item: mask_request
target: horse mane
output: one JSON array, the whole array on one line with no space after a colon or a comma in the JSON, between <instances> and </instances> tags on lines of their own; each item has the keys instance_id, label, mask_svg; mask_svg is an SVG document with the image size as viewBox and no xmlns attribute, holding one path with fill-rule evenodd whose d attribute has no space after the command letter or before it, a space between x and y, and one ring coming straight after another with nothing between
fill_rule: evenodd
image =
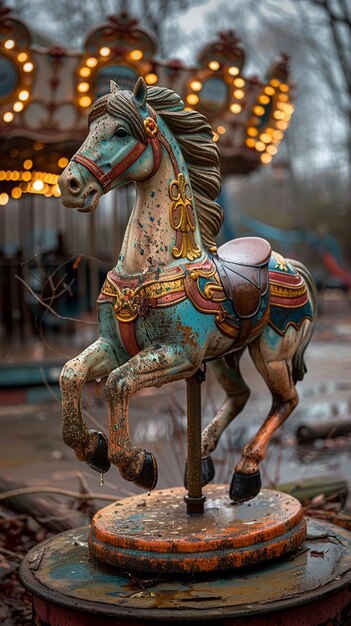
<instances>
[{"instance_id":1,"label":"horse mane","mask_svg":"<svg viewBox=\"0 0 351 626\"><path fill-rule=\"evenodd\" d=\"M215 201L221 190L221 177L219 167L219 151L217 146L213 141L211 128L205 117L196 111L184 110L184 104L178 95L173 91L166 88L156 87L147 87L147 102L165 122L179 144L185 161L187 165L196 206L201 236L204 246L210 249L215 245L214 239L221 227L223 220L223 210ZM122 90L113 93L107 94L95 102L89 114L89 124L95 119L103 114L106 110L113 115L124 115L130 124L133 132L140 141L146 143L147 138L140 114L133 100L131 93Z\"/></svg>"},{"instance_id":2,"label":"horse mane","mask_svg":"<svg viewBox=\"0 0 351 626\"><path fill-rule=\"evenodd\" d=\"M215 201L221 190L221 178L219 166L219 151L217 145L213 141L213 134L207 119L200 113L190 110L184 110L183 102L175 92L166 88L156 87L148 87L147 94L147 102L162 118L178 142L188 169L191 184L195 200L200 230L203 243L208 249L215 246L214 238L218 233L223 222L223 210Z\"/></svg>"}]
</instances>

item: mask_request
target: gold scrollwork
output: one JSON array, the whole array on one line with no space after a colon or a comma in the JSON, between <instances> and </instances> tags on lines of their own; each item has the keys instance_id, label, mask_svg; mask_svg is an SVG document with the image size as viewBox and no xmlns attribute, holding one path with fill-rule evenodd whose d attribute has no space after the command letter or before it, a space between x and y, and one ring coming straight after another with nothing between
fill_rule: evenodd
<instances>
[{"instance_id":1,"label":"gold scrollwork","mask_svg":"<svg viewBox=\"0 0 351 626\"><path fill-rule=\"evenodd\" d=\"M170 220L172 228L177 232L176 244L171 251L174 258L187 258L191 261L201 256L201 250L195 241L194 234L196 227L191 196L191 189L186 179L182 173L179 173L178 178L172 181L169 188L169 194L172 201L170 207Z\"/></svg>"},{"instance_id":2,"label":"gold scrollwork","mask_svg":"<svg viewBox=\"0 0 351 626\"><path fill-rule=\"evenodd\" d=\"M151 138L155 137L157 135L158 131L158 127L157 123L153 118L149 117L147 117L144 121L144 126L146 134Z\"/></svg>"},{"instance_id":3,"label":"gold scrollwork","mask_svg":"<svg viewBox=\"0 0 351 626\"><path fill-rule=\"evenodd\" d=\"M128 288L123 288L122 291L118 291L116 298L116 301L114 305L114 309L116 317L119 321L128 322L132 321L138 317L140 309L140 295L135 293L132 289Z\"/></svg>"},{"instance_id":4,"label":"gold scrollwork","mask_svg":"<svg viewBox=\"0 0 351 626\"><path fill-rule=\"evenodd\" d=\"M288 272L288 267L286 259L280 254L276 252L273 252L272 255L276 261L276 264L274 269L279 269L279 270Z\"/></svg>"}]
</instances>

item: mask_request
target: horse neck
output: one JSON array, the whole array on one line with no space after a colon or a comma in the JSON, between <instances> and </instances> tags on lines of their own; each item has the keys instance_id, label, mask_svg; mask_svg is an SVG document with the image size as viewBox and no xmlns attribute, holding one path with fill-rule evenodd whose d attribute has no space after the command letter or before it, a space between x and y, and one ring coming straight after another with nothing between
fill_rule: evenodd
<instances>
[{"instance_id":1,"label":"horse neck","mask_svg":"<svg viewBox=\"0 0 351 626\"><path fill-rule=\"evenodd\" d=\"M156 273L181 262L183 258L174 258L172 252L176 242L176 232L170 222L170 210L171 200L169 192L171 182L177 178L173 165L166 149L162 147L162 156L160 165L157 171L150 179L136 183L136 201L131 214L122 245L116 269L119 273L127 274L150 273ZM176 159L179 172L183 173L190 186L190 180L186 164L183 158L179 146L172 140L172 149ZM192 200L196 227L194 234L194 240L199 250L197 261L204 253L194 199ZM186 258L184 260L188 263L190 259ZM168 133L167 141L171 140ZM165 135L167 130L162 129Z\"/></svg>"}]
</instances>

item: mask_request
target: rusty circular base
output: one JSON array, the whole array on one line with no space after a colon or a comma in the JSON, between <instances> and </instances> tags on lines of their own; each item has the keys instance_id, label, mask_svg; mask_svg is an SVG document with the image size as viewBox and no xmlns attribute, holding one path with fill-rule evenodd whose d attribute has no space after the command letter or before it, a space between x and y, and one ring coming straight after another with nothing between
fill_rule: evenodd
<instances>
[{"instance_id":1,"label":"rusty circular base","mask_svg":"<svg viewBox=\"0 0 351 626\"><path fill-rule=\"evenodd\" d=\"M146 574L156 570L161 575L188 574L230 570L279 557L294 550L305 540L306 526L301 505L295 498L277 491L263 489L255 499L235 506L228 497L228 485L215 485L207 488L204 515L188 517L184 502L185 489L179 488L155 491L149 496L143 494L119 501L99 511L93 518L89 538L90 553L100 561L130 571Z\"/></svg>"},{"instance_id":2,"label":"rusty circular base","mask_svg":"<svg viewBox=\"0 0 351 626\"><path fill-rule=\"evenodd\" d=\"M139 626L152 623L162 626L180 622L187 624L197 623L206 626L222 625L231 626L318 626L324 625L345 626L351 617L351 534L346 530L327 523L307 520L307 539L298 550L275 561L219 575L188 579L175 577L171 580L160 580L158 569L154 570L147 580L99 563L90 557L87 542L89 528L77 528L58 535L33 548L22 562L20 573L23 584L33 595L34 623L49 626Z\"/></svg>"}]
</instances>

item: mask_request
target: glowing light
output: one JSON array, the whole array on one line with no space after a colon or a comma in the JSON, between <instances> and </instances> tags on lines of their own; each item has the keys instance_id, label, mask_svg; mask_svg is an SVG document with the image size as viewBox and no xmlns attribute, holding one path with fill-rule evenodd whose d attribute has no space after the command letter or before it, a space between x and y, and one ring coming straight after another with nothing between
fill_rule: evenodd
<instances>
[{"instance_id":1,"label":"glowing light","mask_svg":"<svg viewBox=\"0 0 351 626\"><path fill-rule=\"evenodd\" d=\"M235 86L239 88L242 88L245 84L245 80L243 78L239 77L233 81Z\"/></svg>"},{"instance_id":2,"label":"glowing light","mask_svg":"<svg viewBox=\"0 0 351 626\"><path fill-rule=\"evenodd\" d=\"M247 132L247 134L251 137L256 137L258 134L258 130L254 127L248 127Z\"/></svg>"},{"instance_id":3,"label":"glowing light","mask_svg":"<svg viewBox=\"0 0 351 626\"><path fill-rule=\"evenodd\" d=\"M265 105L269 103L270 101L270 99L268 95L262 94L264 95L260 95L259 100L260 103Z\"/></svg>"},{"instance_id":4,"label":"glowing light","mask_svg":"<svg viewBox=\"0 0 351 626\"><path fill-rule=\"evenodd\" d=\"M272 141L272 137L267 133L262 133L260 136L260 140L266 144L271 142Z\"/></svg>"},{"instance_id":5,"label":"glowing light","mask_svg":"<svg viewBox=\"0 0 351 626\"><path fill-rule=\"evenodd\" d=\"M105 46L101 48L100 48L99 52L100 56L105 57L109 56L111 51L109 47Z\"/></svg>"},{"instance_id":6,"label":"glowing light","mask_svg":"<svg viewBox=\"0 0 351 626\"><path fill-rule=\"evenodd\" d=\"M9 123L13 121L14 116L12 112L8 111L3 114L3 118L4 122Z\"/></svg>"},{"instance_id":7,"label":"glowing light","mask_svg":"<svg viewBox=\"0 0 351 626\"><path fill-rule=\"evenodd\" d=\"M19 179L20 175L18 171L12 171L11 176L11 180L15 181Z\"/></svg>"},{"instance_id":8,"label":"glowing light","mask_svg":"<svg viewBox=\"0 0 351 626\"><path fill-rule=\"evenodd\" d=\"M8 50L9 50L13 49L15 45L15 41L11 39L10 39L6 41L5 40L4 47Z\"/></svg>"},{"instance_id":9,"label":"glowing light","mask_svg":"<svg viewBox=\"0 0 351 626\"><path fill-rule=\"evenodd\" d=\"M219 69L220 65L218 61L211 61L208 63L208 67L212 70L215 71Z\"/></svg>"},{"instance_id":10,"label":"glowing light","mask_svg":"<svg viewBox=\"0 0 351 626\"><path fill-rule=\"evenodd\" d=\"M37 191L42 191L44 187L44 184L42 180L38 179L37 179L33 181L33 185L32 185L34 190Z\"/></svg>"},{"instance_id":11,"label":"glowing light","mask_svg":"<svg viewBox=\"0 0 351 626\"><path fill-rule=\"evenodd\" d=\"M143 57L143 53L141 50L137 49L133 50L132 50L129 55L131 60L138 61L142 59Z\"/></svg>"},{"instance_id":12,"label":"glowing light","mask_svg":"<svg viewBox=\"0 0 351 626\"><path fill-rule=\"evenodd\" d=\"M203 85L202 84L200 81L195 80L190 83L190 84L191 89L194 91L199 91L201 90Z\"/></svg>"},{"instance_id":13,"label":"glowing light","mask_svg":"<svg viewBox=\"0 0 351 626\"><path fill-rule=\"evenodd\" d=\"M239 73L239 68L235 66L232 66L228 68L228 73L232 76L237 76Z\"/></svg>"},{"instance_id":14,"label":"glowing light","mask_svg":"<svg viewBox=\"0 0 351 626\"><path fill-rule=\"evenodd\" d=\"M242 107L239 103L235 103L230 106L230 110L234 113L240 113L242 109Z\"/></svg>"},{"instance_id":15,"label":"glowing light","mask_svg":"<svg viewBox=\"0 0 351 626\"><path fill-rule=\"evenodd\" d=\"M33 67L33 63L29 62L28 62L24 64L23 67L24 72L28 73L32 71L34 66Z\"/></svg>"},{"instance_id":16,"label":"glowing light","mask_svg":"<svg viewBox=\"0 0 351 626\"><path fill-rule=\"evenodd\" d=\"M264 88L264 93L270 96L271 96L275 94L275 90L272 86L268 86Z\"/></svg>"},{"instance_id":17,"label":"glowing light","mask_svg":"<svg viewBox=\"0 0 351 626\"><path fill-rule=\"evenodd\" d=\"M217 130L218 134L222 135L223 134L226 132L226 128L222 125L221 125L217 127Z\"/></svg>"},{"instance_id":18,"label":"glowing light","mask_svg":"<svg viewBox=\"0 0 351 626\"><path fill-rule=\"evenodd\" d=\"M58 166L63 169L64 168L68 165L68 159L65 157L61 157L58 161Z\"/></svg>"},{"instance_id":19,"label":"glowing light","mask_svg":"<svg viewBox=\"0 0 351 626\"><path fill-rule=\"evenodd\" d=\"M273 132L273 136L274 140L279 141L283 138L283 133L279 130L274 130Z\"/></svg>"},{"instance_id":20,"label":"glowing light","mask_svg":"<svg viewBox=\"0 0 351 626\"><path fill-rule=\"evenodd\" d=\"M260 158L263 164L267 165L268 164L272 161L272 156L266 153L264 153L260 155Z\"/></svg>"},{"instance_id":21,"label":"glowing light","mask_svg":"<svg viewBox=\"0 0 351 626\"><path fill-rule=\"evenodd\" d=\"M283 102L288 102L289 98L289 96L288 95L283 93L279 93L278 95L278 99Z\"/></svg>"},{"instance_id":22,"label":"glowing light","mask_svg":"<svg viewBox=\"0 0 351 626\"><path fill-rule=\"evenodd\" d=\"M284 113L281 111L278 110L273 112L275 113L273 114L274 118L278 120L282 120L284 117Z\"/></svg>"},{"instance_id":23,"label":"glowing light","mask_svg":"<svg viewBox=\"0 0 351 626\"><path fill-rule=\"evenodd\" d=\"M277 122L277 127L281 130L286 130L288 126L288 123L284 121L281 120Z\"/></svg>"},{"instance_id":24,"label":"glowing light","mask_svg":"<svg viewBox=\"0 0 351 626\"><path fill-rule=\"evenodd\" d=\"M9 197L7 193L1 193L0 196L0 205L4 206L8 203L9 199Z\"/></svg>"},{"instance_id":25,"label":"glowing light","mask_svg":"<svg viewBox=\"0 0 351 626\"><path fill-rule=\"evenodd\" d=\"M59 197L61 194L60 190L57 184L52 187L52 195L56 196L54 197Z\"/></svg>"},{"instance_id":26,"label":"glowing light","mask_svg":"<svg viewBox=\"0 0 351 626\"><path fill-rule=\"evenodd\" d=\"M78 84L77 88L79 92L84 93L88 91L89 91L90 86L88 82L82 82Z\"/></svg>"},{"instance_id":27,"label":"glowing light","mask_svg":"<svg viewBox=\"0 0 351 626\"><path fill-rule=\"evenodd\" d=\"M264 115L265 111L264 107L258 105L253 108L254 115L260 116Z\"/></svg>"},{"instance_id":28,"label":"glowing light","mask_svg":"<svg viewBox=\"0 0 351 626\"><path fill-rule=\"evenodd\" d=\"M145 80L147 84L151 85L155 84L158 80L158 78L157 74L154 73L150 73L145 76Z\"/></svg>"},{"instance_id":29,"label":"glowing light","mask_svg":"<svg viewBox=\"0 0 351 626\"><path fill-rule=\"evenodd\" d=\"M270 82L270 84L274 87L278 87L280 83L280 81L276 79L272 79Z\"/></svg>"},{"instance_id":30,"label":"glowing light","mask_svg":"<svg viewBox=\"0 0 351 626\"><path fill-rule=\"evenodd\" d=\"M289 90L289 86L286 84L285 83L281 83L279 87L280 91L284 92L288 92Z\"/></svg>"},{"instance_id":31,"label":"glowing light","mask_svg":"<svg viewBox=\"0 0 351 626\"><path fill-rule=\"evenodd\" d=\"M13 110L16 112L21 112L24 106L22 102L18 101L16 101L13 106Z\"/></svg>"},{"instance_id":32,"label":"glowing light","mask_svg":"<svg viewBox=\"0 0 351 626\"><path fill-rule=\"evenodd\" d=\"M219 140L219 134L217 132L213 132L213 141L216 142Z\"/></svg>"},{"instance_id":33,"label":"glowing light","mask_svg":"<svg viewBox=\"0 0 351 626\"><path fill-rule=\"evenodd\" d=\"M276 154L278 150L276 146L272 145L268 145L270 146L267 146L266 150L270 155L274 155Z\"/></svg>"},{"instance_id":34,"label":"glowing light","mask_svg":"<svg viewBox=\"0 0 351 626\"><path fill-rule=\"evenodd\" d=\"M22 53L19 53L17 57L19 62L25 62L27 60L28 56L28 54L24 52L20 52Z\"/></svg>"},{"instance_id":35,"label":"glowing light","mask_svg":"<svg viewBox=\"0 0 351 626\"><path fill-rule=\"evenodd\" d=\"M246 145L250 148L254 148L256 143L256 142L253 138L250 138L246 139Z\"/></svg>"},{"instance_id":36,"label":"glowing light","mask_svg":"<svg viewBox=\"0 0 351 626\"><path fill-rule=\"evenodd\" d=\"M260 152L261 152L265 151L266 147L266 146L263 142L259 141L258 140L255 144L255 149Z\"/></svg>"},{"instance_id":37,"label":"glowing light","mask_svg":"<svg viewBox=\"0 0 351 626\"><path fill-rule=\"evenodd\" d=\"M198 103L199 101L199 97L197 94L191 93L187 95L186 99L189 104L193 105Z\"/></svg>"},{"instance_id":38,"label":"glowing light","mask_svg":"<svg viewBox=\"0 0 351 626\"><path fill-rule=\"evenodd\" d=\"M240 89L235 89L233 93L233 94L236 99L240 99L244 98L244 91Z\"/></svg>"},{"instance_id":39,"label":"glowing light","mask_svg":"<svg viewBox=\"0 0 351 626\"><path fill-rule=\"evenodd\" d=\"M89 67L83 66L85 67L80 68L79 73L79 75L86 78L87 77L91 74L91 71Z\"/></svg>"},{"instance_id":40,"label":"glowing light","mask_svg":"<svg viewBox=\"0 0 351 626\"><path fill-rule=\"evenodd\" d=\"M98 62L96 58L92 57L91 57L86 60L86 65L90 68L92 68L96 66Z\"/></svg>"},{"instance_id":41,"label":"glowing light","mask_svg":"<svg viewBox=\"0 0 351 626\"><path fill-rule=\"evenodd\" d=\"M91 98L88 96L84 96L80 98L79 101L80 106L84 108L89 107L91 103Z\"/></svg>"},{"instance_id":42,"label":"glowing light","mask_svg":"<svg viewBox=\"0 0 351 626\"><path fill-rule=\"evenodd\" d=\"M26 182L30 181L32 177L31 173L28 171L26 171L22 173L22 180Z\"/></svg>"},{"instance_id":43,"label":"glowing light","mask_svg":"<svg viewBox=\"0 0 351 626\"><path fill-rule=\"evenodd\" d=\"M21 90L18 96L19 100L24 101L26 101L29 97L29 92L26 90Z\"/></svg>"},{"instance_id":44,"label":"glowing light","mask_svg":"<svg viewBox=\"0 0 351 626\"><path fill-rule=\"evenodd\" d=\"M14 187L11 192L12 197L15 199L19 199L21 197L22 193L22 191L20 187Z\"/></svg>"},{"instance_id":45,"label":"glowing light","mask_svg":"<svg viewBox=\"0 0 351 626\"><path fill-rule=\"evenodd\" d=\"M29 170L32 168L33 164L33 163L31 159L26 159L23 163L23 165L24 169Z\"/></svg>"}]
</instances>

